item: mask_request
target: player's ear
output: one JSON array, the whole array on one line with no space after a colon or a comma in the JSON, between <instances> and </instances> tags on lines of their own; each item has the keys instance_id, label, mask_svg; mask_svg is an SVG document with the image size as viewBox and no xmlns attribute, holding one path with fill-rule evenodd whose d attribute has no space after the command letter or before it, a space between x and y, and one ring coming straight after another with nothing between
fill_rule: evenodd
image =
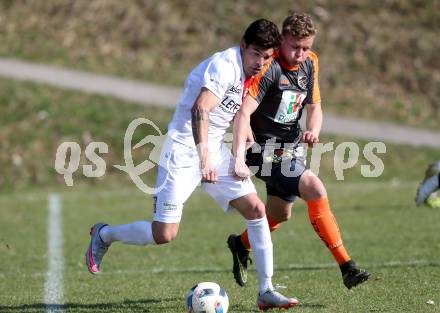
<instances>
[{"instance_id":1,"label":"player's ear","mask_svg":"<svg viewBox=\"0 0 440 313\"><path fill-rule=\"evenodd\" d=\"M241 39L240 44L240 48L243 50L247 49L248 46L245 40L243 39Z\"/></svg>"}]
</instances>

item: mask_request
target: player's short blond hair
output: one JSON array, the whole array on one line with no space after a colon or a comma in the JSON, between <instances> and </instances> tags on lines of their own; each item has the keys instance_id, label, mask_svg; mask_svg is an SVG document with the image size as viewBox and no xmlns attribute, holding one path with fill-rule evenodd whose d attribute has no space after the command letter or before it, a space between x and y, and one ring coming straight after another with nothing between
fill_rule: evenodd
<instances>
[{"instance_id":1,"label":"player's short blond hair","mask_svg":"<svg viewBox=\"0 0 440 313\"><path fill-rule=\"evenodd\" d=\"M311 16L305 13L293 13L286 17L283 23L282 30L282 34L285 35L289 34L293 36L301 39L315 35L317 31L313 23Z\"/></svg>"}]
</instances>

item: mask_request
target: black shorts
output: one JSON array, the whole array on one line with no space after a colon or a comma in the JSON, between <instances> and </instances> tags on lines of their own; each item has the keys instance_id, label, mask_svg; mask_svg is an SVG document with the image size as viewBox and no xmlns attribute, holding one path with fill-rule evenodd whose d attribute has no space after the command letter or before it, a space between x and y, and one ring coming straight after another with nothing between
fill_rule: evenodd
<instances>
[{"instance_id":1,"label":"black shorts","mask_svg":"<svg viewBox=\"0 0 440 313\"><path fill-rule=\"evenodd\" d=\"M306 171L305 159L301 158L281 158L269 160L263 162L263 157L261 153L253 153L248 149L246 157L246 163L253 171L257 168L256 174L255 175L266 183L266 187L267 195L276 196L287 202L295 202L296 197L300 197L299 188L299 182L302 175Z\"/></svg>"}]
</instances>

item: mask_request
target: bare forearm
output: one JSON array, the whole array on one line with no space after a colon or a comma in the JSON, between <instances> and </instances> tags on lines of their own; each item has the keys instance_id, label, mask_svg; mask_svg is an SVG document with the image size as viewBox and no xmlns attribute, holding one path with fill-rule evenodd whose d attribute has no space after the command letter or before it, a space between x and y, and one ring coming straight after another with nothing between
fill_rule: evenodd
<instances>
[{"instance_id":1,"label":"bare forearm","mask_svg":"<svg viewBox=\"0 0 440 313\"><path fill-rule=\"evenodd\" d=\"M194 106L191 111L192 117L192 128L194 140L200 156L204 155L207 151L208 134L209 118L209 111L205 109L198 106Z\"/></svg>"},{"instance_id":2,"label":"bare forearm","mask_svg":"<svg viewBox=\"0 0 440 313\"><path fill-rule=\"evenodd\" d=\"M322 126L323 117L322 110L320 104L313 104L311 108L308 110L307 114L306 127L307 131L312 131L315 135L319 136Z\"/></svg>"},{"instance_id":3,"label":"bare forearm","mask_svg":"<svg viewBox=\"0 0 440 313\"><path fill-rule=\"evenodd\" d=\"M253 145L255 141L254 135L252 129L249 124L248 131L248 132L246 140L246 147L247 149Z\"/></svg>"},{"instance_id":4,"label":"bare forearm","mask_svg":"<svg viewBox=\"0 0 440 313\"><path fill-rule=\"evenodd\" d=\"M234 122L233 145L233 152L235 157L244 159L246 151L246 141L249 139L253 140L253 136L249 125L250 119L248 115L243 113L239 111L236 116Z\"/></svg>"}]
</instances>

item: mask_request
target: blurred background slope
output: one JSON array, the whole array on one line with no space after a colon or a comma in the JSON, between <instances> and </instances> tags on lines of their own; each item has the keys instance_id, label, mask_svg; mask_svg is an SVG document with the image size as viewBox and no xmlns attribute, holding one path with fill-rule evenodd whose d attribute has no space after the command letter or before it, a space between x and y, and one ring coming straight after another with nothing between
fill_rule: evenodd
<instances>
[{"instance_id":1,"label":"blurred background slope","mask_svg":"<svg viewBox=\"0 0 440 313\"><path fill-rule=\"evenodd\" d=\"M178 1L56 0L47 1L3 0L0 5L0 56L11 57L165 84L181 86L190 69L212 53L238 43L246 26L255 18L266 17L281 26L283 18L291 11L311 12L319 31L314 48L320 57L320 75L324 109L330 112L376 120L390 121L418 127L440 129L440 107L438 100L440 93L440 62L437 55L440 48L440 1L399 0L379 1L288 1L274 0L269 2L241 1ZM171 110L121 106L119 100L64 91L40 85L0 80L0 140L1 146L0 163L2 170L0 186L50 181L53 176L53 160L57 144L67 140L78 141L83 147L87 141L106 141L110 147L109 159L116 165L122 153L122 138L126 127L133 118L142 116L150 118L164 130L171 114Z\"/></svg>"},{"instance_id":2,"label":"blurred background slope","mask_svg":"<svg viewBox=\"0 0 440 313\"><path fill-rule=\"evenodd\" d=\"M180 85L191 68L213 52L238 43L245 27L255 18L266 17L281 25L283 18L291 11L303 11L312 13L319 31L315 46L321 61L321 82L324 93L324 103L327 109L350 114L385 119L402 120L416 126L440 128L437 122L440 115L440 108L437 100L440 96L440 60L437 56L440 46L440 1L399 0L377 1L279 1L215 1L193 0L141 1L89 0L14 1L2 0L0 10L0 55L16 57L105 73L113 74L166 84Z\"/></svg>"}]
</instances>

